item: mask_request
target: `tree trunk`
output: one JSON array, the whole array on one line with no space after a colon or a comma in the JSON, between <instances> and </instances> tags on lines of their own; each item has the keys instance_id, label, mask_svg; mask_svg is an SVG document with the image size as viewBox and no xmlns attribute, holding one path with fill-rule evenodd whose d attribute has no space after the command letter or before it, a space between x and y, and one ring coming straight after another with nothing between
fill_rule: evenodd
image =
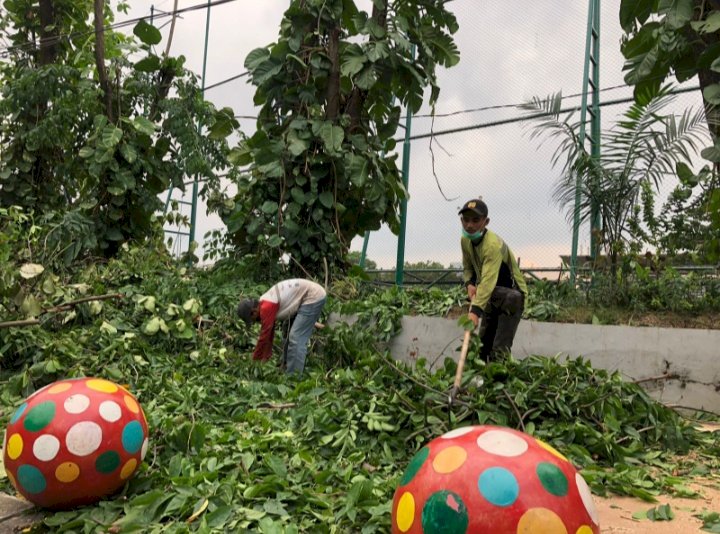
<instances>
[{"instance_id":1,"label":"tree trunk","mask_svg":"<svg viewBox=\"0 0 720 534\"><path fill-rule=\"evenodd\" d=\"M327 48L328 57L331 63L327 86L326 99L326 119L334 121L338 118L340 105L340 69L339 46L340 29L336 27L330 30Z\"/></svg>"},{"instance_id":2,"label":"tree trunk","mask_svg":"<svg viewBox=\"0 0 720 534\"><path fill-rule=\"evenodd\" d=\"M53 0L40 0L39 5L39 15L41 24L40 35L40 44L38 62L40 66L45 66L54 62L57 55L57 47L58 31L55 25L55 13Z\"/></svg>"},{"instance_id":3,"label":"tree trunk","mask_svg":"<svg viewBox=\"0 0 720 534\"><path fill-rule=\"evenodd\" d=\"M112 95L105 64L104 26L104 0L94 0L94 18L95 40L95 57L100 85L104 95L105 111L110 122L114 123L112 104Z\"/></svg>"}]
</instances>

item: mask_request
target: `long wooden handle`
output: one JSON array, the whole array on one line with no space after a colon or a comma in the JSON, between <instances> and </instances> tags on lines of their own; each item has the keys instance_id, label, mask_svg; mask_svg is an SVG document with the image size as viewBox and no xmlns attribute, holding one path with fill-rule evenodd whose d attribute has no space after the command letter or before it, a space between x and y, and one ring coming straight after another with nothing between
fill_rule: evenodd
<instances>
[{"instance_id":1,"label":"long wooden handle","mask_svg":"<svg viewBox=\"0 0 720 534\"><path fill-rule=\"evenodd\" d=\"M459 361L457 367L454 383L451 391L450 398L450 403L451 405L459 388L461 381L470 341L471 331L466 331L464 337Z\"/></svg>"}]
</instances>

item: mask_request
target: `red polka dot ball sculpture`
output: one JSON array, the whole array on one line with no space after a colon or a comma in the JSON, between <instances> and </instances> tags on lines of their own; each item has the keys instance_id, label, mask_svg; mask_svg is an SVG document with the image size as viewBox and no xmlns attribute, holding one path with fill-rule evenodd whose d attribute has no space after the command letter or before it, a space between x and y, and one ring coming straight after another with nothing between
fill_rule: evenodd
<instances>
[{"instance_id":1,"label":"red polka dot ball sculpture","mask_svg":"<svg viewBox=\"0 0 720 534\"><path fill-rule=\"evenodd\" d=\"M148 442L148 427L143 411L135 397L122 387L106 380L95 378L82 378L55 382L34 393L15 411L6 429L4 444L4 465L12 484L28 500L39 506L57 509L69 508L92 503L118 490L134 473L147 452Z\"/></svg>"},{"instance_id":2,"label":"red polka dot ball sculpture","mask_svg":"<svg viewBox=\"0 0 720 534\"><path fill-rule=\"evenodd\" d=\"M598 517L590 491L584 480L567 459L551 446L524 433L507 428L492 426L472 426L453 430L431 441L412 458L395 493L392 508L392 533L428 534L432 533L453 534L469 533L494 534L600 534Z\"/></svg>"}]
</instances>

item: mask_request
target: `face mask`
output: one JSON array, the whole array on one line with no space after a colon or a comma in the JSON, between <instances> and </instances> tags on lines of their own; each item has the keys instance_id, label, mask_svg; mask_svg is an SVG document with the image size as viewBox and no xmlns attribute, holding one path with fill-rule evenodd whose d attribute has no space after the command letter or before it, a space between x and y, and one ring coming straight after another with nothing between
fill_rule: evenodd
<instances>
[{"instance_id":1,"label":"face mask","mask_svg":"<svg viewBox=\"0 0 720 534\"><path fill-rule=\"evenodd\" d=\"M482 237L484 233L484 230L479 231L472 234L469 233L462 229L462 235L472 241L478 239Z\"/></svg>"}]
</instances>

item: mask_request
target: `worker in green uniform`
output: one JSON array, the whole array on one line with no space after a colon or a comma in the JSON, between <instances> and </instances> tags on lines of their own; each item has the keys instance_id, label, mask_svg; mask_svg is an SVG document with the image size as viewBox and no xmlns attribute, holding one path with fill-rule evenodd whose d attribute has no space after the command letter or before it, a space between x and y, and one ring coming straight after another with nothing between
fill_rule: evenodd
<instances>
[{"instance_id":1,"label":"worker in green uniform","mask_svg":"<svg viewBox=\"0 0 720 534\"><path fill-rule=\"evenodd\" d=\"M509 247L498 235L486 228L489 223L488 207L480 198L467 201L459 212L462 226L461 246L464 272L463 277L471 307L468 316L477 328L480 323L480 333L482 344L480 357L487 361L503 352L510 352L522 314L527 293L527 286L516 259Z\"/></svg>"}]
</instances>

